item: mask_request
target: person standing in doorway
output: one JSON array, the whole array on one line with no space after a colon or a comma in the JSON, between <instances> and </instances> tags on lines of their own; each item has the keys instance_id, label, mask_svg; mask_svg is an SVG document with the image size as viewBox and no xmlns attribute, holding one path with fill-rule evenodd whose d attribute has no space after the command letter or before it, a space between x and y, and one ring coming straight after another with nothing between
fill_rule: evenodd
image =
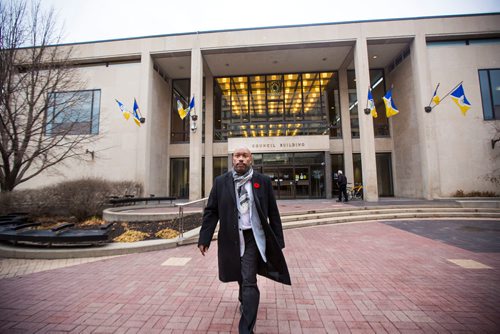
<instances>
[{"instance_id":1,"label":"person standing in doorway","mask_svg":"<svg viewBox=\"0 0 500 334\"><path fill-rule=\"evenodd\" d=\"M338 170L338 177L337 181L339 188L339 197L337 201L338 202L342 202L342 195L344 196L345 202L348 202L347 187L347 179L345 175L344 176L342 170Z\"/></svg>"},{"instance_id":2,"label":"person standing in doorway","mask_svg":"<svg viewBox=\"0 0 500 334\"><path fill-rule=\"evenodd\" d=\"M223 282L238 281L240 308L239 334L252 333L255 326L260 297L260 293L257 284L257 274L261 275L284 284L291 285L291 281L286 262L282 250L285 246L281 220L270 178L252 170L253 157L249 149L244 147L235 150L232 156L232 170L216 178L203 215L203 220L198 243L198 247L203 257L207 253L218 221L220 221L218 236L218 263L219 279Z\"/></svg>"}]
</instances>

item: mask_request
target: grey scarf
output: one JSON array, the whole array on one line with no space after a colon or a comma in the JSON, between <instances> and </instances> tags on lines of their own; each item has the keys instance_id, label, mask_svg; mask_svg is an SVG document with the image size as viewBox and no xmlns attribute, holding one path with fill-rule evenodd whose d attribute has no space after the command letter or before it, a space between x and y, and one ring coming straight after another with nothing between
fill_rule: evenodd
<instances>
[{"instance_id":1,"label":"grey scarf","mask_svg":"<svg viewBox=\"0 0 500 334\"><path fill-rule=\"evenodd\" d=\"M251 167L246 173L242 175L238 175L234 170L232 172L234 181L236 185L236 188L240 206L239 204L238 210L243 214L247 213L249 208L250 200L249 195L244 185L252 178L253 174L253 170Z\"/></svg>"}]
</instances>

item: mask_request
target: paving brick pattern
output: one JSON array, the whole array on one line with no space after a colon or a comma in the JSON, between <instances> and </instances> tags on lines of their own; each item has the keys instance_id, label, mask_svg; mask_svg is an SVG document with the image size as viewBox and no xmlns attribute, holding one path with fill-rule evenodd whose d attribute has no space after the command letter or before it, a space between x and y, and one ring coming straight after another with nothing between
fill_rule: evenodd
<instances>
[{"instance_id":1,"label":"paving brick pattern","mask_svg":"<svg viewBox=\"0 0 500 334\"><path fill-rule=\"evenodd\" d=\"M115 257L110 255L110 257L90 258L63 259L45 260L16 259L4 259L0 258L0 279L5 278L25 275L27 274L60 268L85 263L98 261L100 260Z\"/></svg>"},{"instance_id":2,"label":"paving brick pattern","mask_svg":"<svg viewBox=\"0 0 500 334\"><path fill-rule=\"evenodd\" d=\"M261 303L258 316L256 333L500 333L500 253L476 253L437 241L381 223L369 223L320 226L285 231L287 246L285 252L293 282L290 288L260 277ZM14 277L0 279L0 333L235 333L238 321L237 283L223 284L217 280L217 250L215 242L206 257L202 257L194 245L154 252L122 256ZM447 259L470 259L486 265L493 269L463 269ZM170 257L191 258L184 266L162 266Z\"/></svg>"}]
</instances>

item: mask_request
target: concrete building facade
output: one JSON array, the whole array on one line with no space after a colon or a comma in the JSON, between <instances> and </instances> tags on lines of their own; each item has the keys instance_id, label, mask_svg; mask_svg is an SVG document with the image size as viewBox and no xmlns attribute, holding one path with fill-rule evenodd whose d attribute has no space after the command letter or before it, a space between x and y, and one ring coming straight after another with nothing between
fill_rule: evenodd
<instances>
[{"instance_id":1,"label":"concrete building facade","mask_svg":"<svg viewBox=\"0 0 500 334\"><path fill-rule=\"evenodd\" d=\"M499 136L500 121L500 14L386 20L202 32L73 44L74 56L87 88L99 92L97 140L87 149L94 154L85 161L71 161L23 185L28 188L79 177L100 177L112 180L135 180L144 183L145 194L166 195L195 199L208 196L214 178L230 167L230 154L237 146L248 146L254 154L256 169L271 176L278 198L329 198L336 195L335 177L338 169L344 170L349 182L362 184L366 201L377 201L380 195L431 199L451 196L458 190L499 192L498 185L486 179L500 169L499 144L493 148L491 140ZM472 107L464 117L449 96L429 112L425 112L437 84L441 97L460 82ZM123 118L114 99L121 100L131 108L136 97L146 122L139 127ZM382 98L391 87L394 101L400 114L387 119ZM366 112L368 87L371 87L379 117L374 118ZM185 108L194 96L195 107L183 121L177 113L178 100Z\"/></svg>"}]
</instances>

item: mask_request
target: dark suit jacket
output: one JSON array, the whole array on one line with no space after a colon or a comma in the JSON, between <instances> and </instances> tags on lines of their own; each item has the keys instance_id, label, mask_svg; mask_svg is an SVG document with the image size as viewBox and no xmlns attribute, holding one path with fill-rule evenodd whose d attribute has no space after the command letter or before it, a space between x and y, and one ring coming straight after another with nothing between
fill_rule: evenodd
<instances>
[{"instance_id":1,"label":"dark suit jacket","mask_svg":"<svg viewBox=\"0 0 500 334\"><path fill-rule=\"evenodd\" d=\"M230 171L216 178L205 209L198 244L209 246L211 241L218 221L220 221L218 236L218 255L219 279L224 282L241 281L240 244L239 246L238 212L236 204L236 197L233 177ZM280 217L273 191L271 181L268 177L254 171L251 182L255 203L266 238L266 250L267 264L260 259L258 271L259 274L284 284L291 284L288 268L283 254L281 250L285 245Z\"/></svg>"}]
</instances>

